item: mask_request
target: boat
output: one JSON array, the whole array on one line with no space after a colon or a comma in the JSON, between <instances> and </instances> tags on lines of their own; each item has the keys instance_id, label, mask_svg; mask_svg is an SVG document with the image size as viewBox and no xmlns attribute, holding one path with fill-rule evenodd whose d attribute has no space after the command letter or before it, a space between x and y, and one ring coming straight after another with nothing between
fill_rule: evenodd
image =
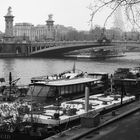
<instances>
[{"instance_id":1,"label":"boat","mask_svg":"<svg viewBox=\"0 0 140 140\"><path fill-rule=\"evenodd\" d=\"M99 49L93 50L93 49L90 51L85 52L87 51L83 51L79 53L74 53L72 52L64 54L65 57L71 57L79 59L81 58L90 59L99 59L103 58L102 59L106 58L115 57L121 57L125 56L125 53L122 51L121 51L114 49L113 50L109 49Z\"/></svg>"},{"instance_id":2,"label":"boat","mask_svg":"<svg viewBox=\"0 0 140 140\"><path fill-rule=\"evenodd\" d=\"M28 86L22 85L17 85L17 82L21 79L19 78L18 78L14 80L12 80L12 75L10 71L9 76L9 80L10 81L6 82L5 78L0 78L0 100L3 101L13 101L19 98L20 97L22 97L26 95L28 88Z\"/></svg>"},{"instance_id":3,"label":"boat","mask_svg":"<svg viewBox=\"0 0 140 140\"><path fill-rule=\"evenodd\" d=\"M121 106L132 102L135 101L135 96L128 96L124 95L122 99L122 96L118 94L111 94L106 95L102 93L103 94L98 94L89 96L88 101L87 103L87 99L86 95L85 98L81 98L73 100L61 102L59 105L54 105L44 106L43 109L42 113L40 114L33 113L33 115L36 119L36 122L40 124L44 124L52 127L58 127L62 130L66 127L67 123L78 122L78 120L82 118L83 117L90 115L93 116L98 113L104 113L110 110L112 110L120 107ZM30 122L30 115L23 116L25 117L23 118Z\"/></svg>"},{"instance_id":4,"label":"boat","mask_svg":"<svg viewBox=\"0 0 140 140\"><path fill-rule=\"evenodd\" d=\"M106 73L102 73L96 72L98 73L92 73L82 72L81 70L73 69L72 70L68 70L61 73L48 76L44 76L36 77L31 78L31 84L29 85L29 89L27 95L28 97L32 96L34 99L39 101L40 100L44 101L48 99L49 98L57 98L58 96L62 96L60 97L70 99L76 97L83 96L85 86L87 85L91 86L90 87L91 94L96 94L102 92L107 88L108 88L108 74Z\"/></svg>"},{"instance_id":5,"label":"boat","mask_svg":"<svg viewBox=\"0 0 140 140\"><path fill-rule=\"evenodd\" d=\"M124 92L128 92L130 94L134 95L139 96L140 92L140 67L138 66L139 67L127 68L119 68L115 71L113 75L114 87L118 89L124 88Z\"/></svg>"},{"instance_id":6,"label":"boat","mask_svg":"<svg viewBox=\"0 0 140 140\"><path fill-rule=\"evenodd\" d=\"M1 114L0 125L0 139L7 140L19 140L17 139L25 140L23 139L30 140L41 140L49 137L65 130L68 129L68 124L77 124L83 117L92 116L96 115L97 113L100 114L107 112L111 110L119 108L121 106L132 102L135 101L135 96L122 96L118 94L99 94L87 96L89 92L88 91L86 87L85 89L85 98L80 98L68 101L61 102L60 103L58 99L58 104L56 105L53 104L49 105L40 106L40 104L36 104L36 108L34 108L32 102L18 102L4 103L0 103L0 110Z\"/></svg>"}]
</instances>

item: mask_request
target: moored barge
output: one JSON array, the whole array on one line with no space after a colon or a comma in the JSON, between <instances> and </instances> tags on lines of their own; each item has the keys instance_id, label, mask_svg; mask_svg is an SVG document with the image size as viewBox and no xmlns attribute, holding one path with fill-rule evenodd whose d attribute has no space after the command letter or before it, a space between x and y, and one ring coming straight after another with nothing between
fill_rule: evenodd
<instances>
[{"instance_id":1,"label":"moored barge","mask_svg":"<svg viewBox=\"0 0 140 140\"><path fill-rule=\"evenodd\" d=\"M98 49L96 50L92 49L90 50L78 52L70 52L63 55L66 57L72 58L83 59L102 59L116 57L124 57L125 55L126 54L122 51L116 50L118 49L112 49L114 50L110 49Z\"/></svg>"},{"instance_id":2,"label":"moored barge","mask_svg":"<svg viewBox=\"0 0 140 140\"><path fill-rule=\"evenodd\" d=\"M124 92L129 93L132 95L134 95L139 96L140 94L140 67L136 67L132 68L119 68L115 71L113 76L114 86L117 90L121 88L122 89L123 87Z\"/></svg>"},{"instance_id":3,"label":"moored barge","mask_svg":"<svg viewBox=\"0 0 140 140\"><path fill-rule=\"evenodd\" d=\"M65 129L68 123L76 123L83 117L89 114L94 115L101 112L114 109L115 108L120 106L120 105L129 103L135 100L135 96L128 96L116 94L98 94L89 96L90 92L91 83L93 82L97 82L99 80L97 79L86 77L82 77L84 78L72 79L67 81L63 80L59 81L53 81L49 82L49 85L56 88L58 93L59 89L61 92L61 87L70 85L71 86L79 84L85 84L84 90L85 94L85 98L81 98L69 101L60 102L60 98L59 98L61 94L57 94L57 103L52 105L33 104L33 93L34 89L30 94L31 101L27 102L15 102L10 104L8 103L1 104L2 114L2 118L5 117L1 126L0 137L3 137L3 139L14 139L12 140L19 139L19 136L20 137L28 139L37 139L37 140L45 138L55 134L59 132L60 128L61 130ZM34 86L34 84L38 84L38 82L34 83L30 86ZM41 84L39 81L39 85ZM8 109L4 110L8 107Z\"/></svg>"},{"instance_id":4,"label":"moored barge","mask_svg":"<svg viewBox=\"0 0 140 140\"><path fill-rule=\"evenodd\" d=\"M71 101L62 102L60 106L56 106L52 105L48 106L44 106L44 112L41 114L33 114L34 117L37 118L37 123L52 125L58 125L66 123L80 118L84 116L88 113L94 114L99 113L102 111L108 110L109 109L113 109L113 108L121 105L121 95L109 95L105 96L104 94L99 94L95 95L91 95L89 98L89 103L88 110L84 109L86 108L85 98L76 99ZM123 96L123 100L122 103L124 104L129 103L135 100L135 96ZM30 116L26 116L25 119L29 119L30 121Z\"/></svg>"},{"instance_id":5,"label":"moored barge","mask_svg":"<svg viewBox=\"0 0 140 140\"><path fill-rule=\"evenodd\" d=\"M73 71L67 71L60 74L51 76L47 76L35 77L31 79L31 83L32 82L29 86L29 90L27 94L27 95L29 98L32 94L33 99L35 99L39 100L43 99L44 101L49 98L57 98L61 96L62 97L71 99L71 98L75 97L84 96L84 94L85 86L88 85L90 86L90 93L93 94L101 93L102 92L108 88L108 74L106 73L86 73L88 72L83 73L82 71L78 72L71 70Z\"/></svg>"}]
</instances>

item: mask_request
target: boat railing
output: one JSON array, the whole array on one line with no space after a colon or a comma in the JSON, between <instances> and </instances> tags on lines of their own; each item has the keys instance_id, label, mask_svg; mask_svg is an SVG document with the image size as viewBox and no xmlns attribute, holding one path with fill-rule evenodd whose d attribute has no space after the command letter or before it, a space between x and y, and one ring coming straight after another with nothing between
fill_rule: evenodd
<instances>
[{"instance_id":1,"label":"boat railing","mask_svg":"<svg viewBox=\"0 0 140 140\"><path fill-rule=\"evenodd\" d=\"M83 77L91 77L87 75L87 76L82 73L81 73L79 74L78 74L72 77L73 76L67 76L63 75L62 77L55 75L57 76L52 76L47 78L37 79L39 80L32 79L32 81L31 79L32 83L40 82L45 83L43 82L47 83L53 81L57 81L66 80L77 79Z\"/></svg>"},{"instance_id":2,"label":"boat railing","mask_svg":"<svg viewBox=\"0 0 140 140\"><path fill-rule=\"evenodd\" d=\"M33 83L35 82L39 82L46 81L44 82L55 81L59 80L70 79L75 78L83 76L84 73L80 70L78 69L71 69L73 70L68 70L61 73L48 76L43 76L35 77L31 78L31 82ZM66 76L66 74L72 74L70 76ZM72 76L73 73L73 78Z\"/></svg>"}]
</instances>

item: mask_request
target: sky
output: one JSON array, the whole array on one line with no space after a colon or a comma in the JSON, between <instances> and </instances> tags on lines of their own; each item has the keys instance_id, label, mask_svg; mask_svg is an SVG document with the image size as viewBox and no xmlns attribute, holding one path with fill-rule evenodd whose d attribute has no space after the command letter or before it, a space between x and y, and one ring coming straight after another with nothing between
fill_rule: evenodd
<instances>
[{"instance_id":1,"label":"sky","mask_svg":"<svg viewBox=\"0 0 140 140\"><path fill-rule=\"evenodd\" d=\"M14 24L16 23L20 23L24 22L31 23L36 26L36 25L41 24L47 24L44 22L48 19L48 15L51 14L53 14L53 20L55 21L54 24L58 24L66 26L71 26L77 29L78 30L89 30L91 26L90 25L89 23L91 11L88 8L92 0L0 0L0 31L4 32L5 28L5 24L4 17L7 13L7 10L10 5L12 8L12 13L15 17L14 18ZM105 13L100 13L99 15L95 17L93 24L94 25L98 25L102 26L105 20ZM111 26L111 25L112 24L108 25Z\"/></svg>"}]
</instances>

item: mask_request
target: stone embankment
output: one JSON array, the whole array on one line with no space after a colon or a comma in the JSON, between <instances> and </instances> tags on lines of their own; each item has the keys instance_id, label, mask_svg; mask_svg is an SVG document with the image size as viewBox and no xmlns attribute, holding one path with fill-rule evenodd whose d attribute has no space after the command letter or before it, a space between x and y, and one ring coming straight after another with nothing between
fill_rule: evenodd
<instances>
[{"instance_id":1,"label":"stone embankment","mask_svg":"<svg viewBox=\"0 0 140 140\"><path fill-rule=\"evenodd\" d=\"M44 140L67 140L65 139L70 140L76 140L81 138L87 135L92 132L99 130L101 128L103 128L108 125L112 123L116 122L116 121L126 117L127 116L135 112L140 110L140 101L136 101L132 103L124 106L116 110L114 110L108 113L101 116L100 117L100 123L97 127L89 128L84 127L80 125L72 128L68 130L65 131L46 139Z\"/></svg>"}]
</instances>

